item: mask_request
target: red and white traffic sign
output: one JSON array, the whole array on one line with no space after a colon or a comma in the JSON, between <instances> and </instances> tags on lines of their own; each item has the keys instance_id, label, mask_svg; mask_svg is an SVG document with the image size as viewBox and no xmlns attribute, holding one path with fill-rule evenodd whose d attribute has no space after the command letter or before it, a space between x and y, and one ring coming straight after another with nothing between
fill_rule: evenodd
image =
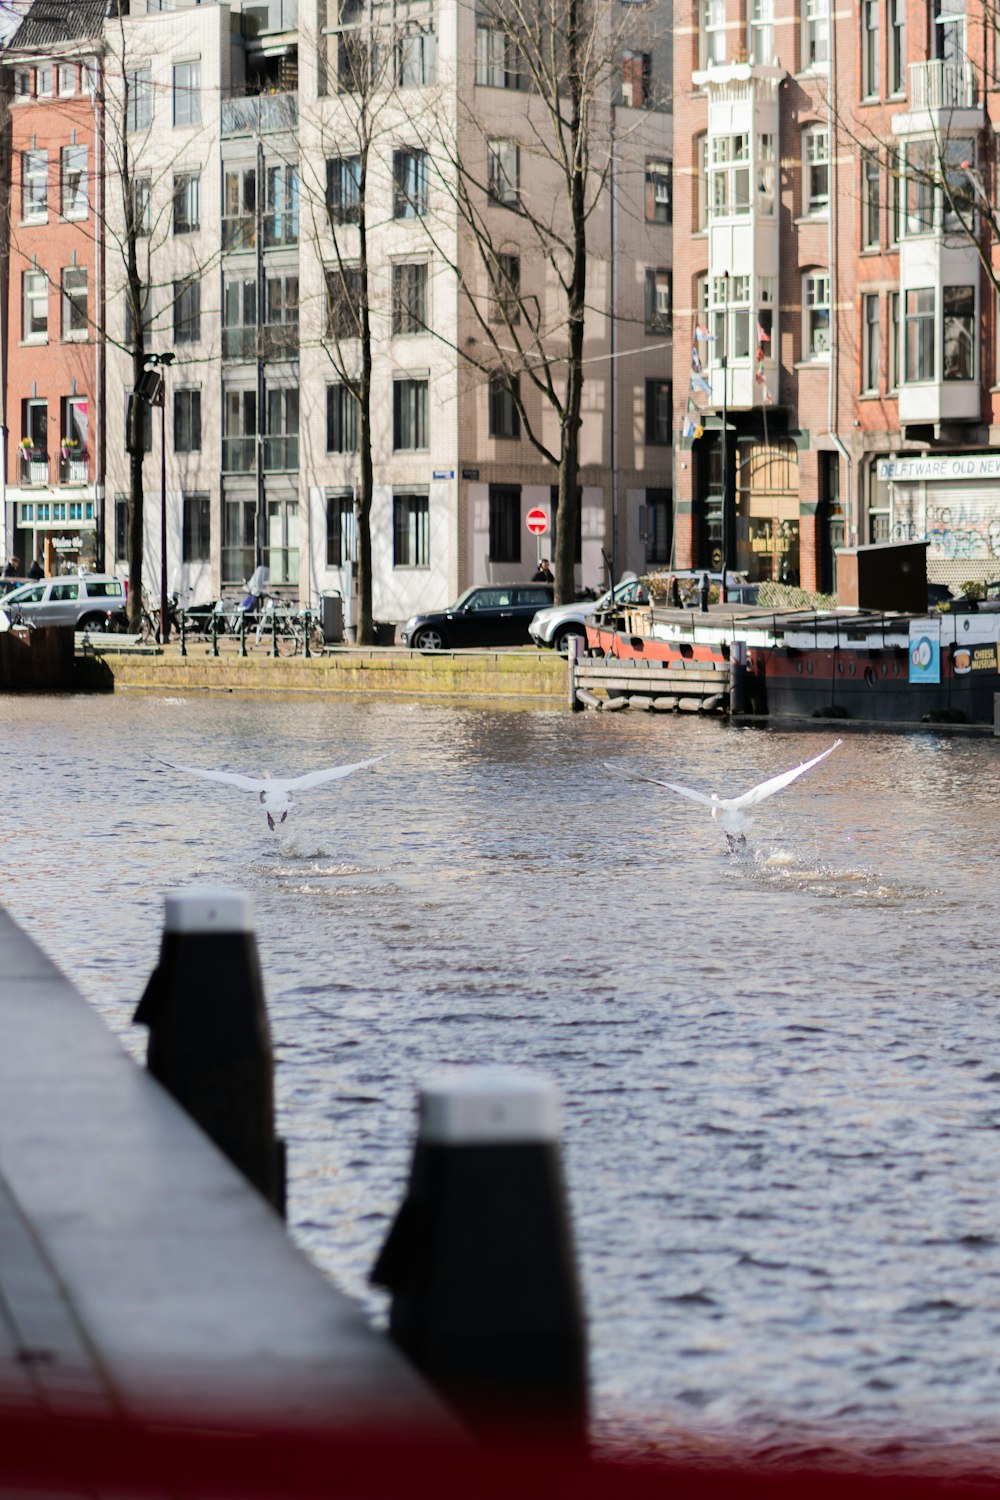
<instances>
[{"instance_id":1,"label":"red and white traffic sign","mask_svg":"<svg viewBox=\"0 0 1000 1500\"><path fill-rule=\"evenodd\" d=\"M533 508L526 515L526 525L529 532L535 535L542 535L548 531L548 515L546 511L540 508Z\"/></svg>"}]
</instances>

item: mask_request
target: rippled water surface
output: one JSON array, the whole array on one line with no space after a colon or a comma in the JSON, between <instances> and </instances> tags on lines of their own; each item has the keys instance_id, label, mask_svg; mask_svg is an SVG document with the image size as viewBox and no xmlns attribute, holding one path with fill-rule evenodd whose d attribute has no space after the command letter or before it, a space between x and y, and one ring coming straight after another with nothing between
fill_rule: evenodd
<instances>
[{"instance_id":1,"label":"rippled water surface","mask_svg":"<svg viewBox=\"0 0 1000 1500\"><path fill-rule=\"evenodd\" d=\"M606 772L604 760L729 794L826 747L829 733L742 729L691 719L402 704L117 697L4 701L3 899L139 1057L146 1038L129 1021L159 948L163 891L202 879L252 891L279 1066L279 1105L291 1160L291 1218L297 1238L347 1291L384 1313L366 1278L407 1178L416 1080L442 1063L498 1061L540 1068L557 1079L564 1101L565 1153L590 1320L597 1429L612 1442L683 1433L774 1450L809 1441L884 1447L896 1440L987 1445L1000 1438L1000 1043L996 983L998 754L994 741L924 735L849 735L835 755L759 812L746 858L728 858L721 835L697 806ZM308 795L273 836L252 795L179 777L155 758L285 774L387 752L384 765Z\"/></svg>"}]
</instances>

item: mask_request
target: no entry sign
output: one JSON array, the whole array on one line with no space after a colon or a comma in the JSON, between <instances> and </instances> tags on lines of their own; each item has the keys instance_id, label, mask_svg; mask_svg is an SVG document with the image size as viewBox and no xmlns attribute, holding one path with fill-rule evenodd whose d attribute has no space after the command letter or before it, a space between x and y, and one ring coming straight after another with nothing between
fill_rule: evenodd
<instances>
[{"instance_id":1,"label":"no entry sign","mask_svg":"<svg viewBox=\"0 0 1000 1500\"><path fill-rule=\"evenodd\" d=\"M546 511L540 508L533 508L526 515L526 525L529 532L535 535L542 535L548 530L548 515Z\"/></svg>"}]
</instances>

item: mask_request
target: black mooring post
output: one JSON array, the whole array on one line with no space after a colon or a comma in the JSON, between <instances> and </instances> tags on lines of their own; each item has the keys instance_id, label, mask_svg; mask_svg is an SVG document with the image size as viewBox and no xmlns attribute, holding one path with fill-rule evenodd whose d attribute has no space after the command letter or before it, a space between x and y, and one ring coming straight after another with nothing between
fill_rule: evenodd
<instances>
[{"instance_id":1,"label":"black mooring post","mask_svg":"<svg viewBox=\"0 0 1000 1500\"><path fill-rule=\"evenodd\" d=\"M275 1135L273 1072L274 1062L250 898L240 892L199 886L167 897L160 956L133 1019L149 1027L148 1069L280 1214L285 1212L285 1171L283 1142Z\"/></svg>"},{"instance_id":2,"label":"black mooring post","mask_svg":"<svg viewBox=\"0 0 1000 1500\"><path fill-rule=\"evenodd\" d=\"M585 1326L567 1200L561 1169L555 1091L549 1082L531 1075L472 1069L426 1082L420 1092L420 1123L407 1194L374 1269L371 1280L391 1291L390 1335L476 1431L485 1436L528 1432L579 1445L585 1442L588 1410Z\"/></svg>"}]
</instances>

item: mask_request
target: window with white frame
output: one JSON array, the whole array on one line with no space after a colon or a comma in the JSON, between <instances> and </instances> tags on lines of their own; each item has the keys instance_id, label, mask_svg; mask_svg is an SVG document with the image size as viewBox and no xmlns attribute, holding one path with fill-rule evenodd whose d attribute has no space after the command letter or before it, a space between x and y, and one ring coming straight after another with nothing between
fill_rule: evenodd
<instances>
[{"instance_id":1,"label":"window with white frame","mask_svg":"<svg viewBox=\"0 0 1000 1500\"><path fill-rule=\"evenodd\" d=\"M173 231L174 235L195 232L200 228L200 173L184 172L174 174L173 185Z\"/></svg>"},{"instance_id":2,"label":"window with white frame","mask_svg":"<svg viewBox=\"0 0 1000 1500\"><path fill-rule=\"evenodd\" d=\"M888 354L888 391L895 391L899 383L900 361L900 292L894 291L889 294L889 331Z\"/></svg>"},{"instance_id":3,"label":"window with white frame","mask_svg":"<svg viewBox=\"0 0 1000 1500\"><path fill-rule=\"evenodd\" d=\"M672 416L671 381L666 379L647 378L645 382L645 441L647 445L668 446L672 439Z\"/></svg>"},{"instance_id":4,"label":"window with white frame","mask_svg":"<svg viewBox=\"0 0 1000 1500\"><path fill-rule=\"evenodd\" d=\"M804 171L803 194L803 208L805 215L827 213L829 205L830 162L830 133L827 127L812 126L803 131L803 150L802 155Z\"/></svg>"},{"instance_id":5,"label":"window with white frame","mask_svg":"<svg viewBox=\"0 0 1000 1500\"><path fill-rule=\"evenodd\" d=\"M150 128L152 119L152 93L151 68L149 64L145 64L126 71L126 129L130 134Z\"/></svg>"},{"instance_id":6,"label":"window with white frame","mask_svg":"<svg viewBox=\"0 0 1000 1500\"><path fill-rule=\"evenodd\" d=\"M173 70L173 126L188 126L200 124L201 120L200 95L200 61L194 60L174 64Z\"/></svg>"},{"instance_id":7,"label":"window with white frame","mask_svg":"<svg viewBox=\"0 0 1000 1500\"><path fill-rule=\"evenodd\" d=\"M151 199L151 180L148 176L134 177L131 184L131 202L132 218L136 237L148 237L151 231L152 204Z\"/></svg>"},{"instance_id":8,"label":"window with white frame","mask_svg":"<svg viewBox=\"0 0 1000 1500\"><path fill-rule=\"evenodd\" d=\"M393 383L393 451L413 451L426 450L429 446L428 401L428 379L396 378Z\"/></svg>"},{"instance_id":9,"label":"window with white frame","mask_svg":"<svg viewBox=\"0 0 1000 1500\"><path fill-rule=\"evenodd\" d=\"M206 492L183 494L182 547L182 563L209 562L211 557L211 496Z\"/></svg>"},{"instance_id":10,"label":"window with white frame","mask_svg":"<svg viewBox=\"0 0 1000 1500\"><path fill-rule=\"evenodd\" d=\"M830 27L829 0L802 0L801 21L802 51L802 66L804 70L827 67L829 60Z\"/></svg>"},{"instance_id":11,"label":"window with white frame","mask_svg":"<svg viewBox=\"0 0 1000 1500\"><path fill-rule=\"evenodd\" d=\"M38 64L36 71L36 89L38 98L48 98L53 96L55 91L55 71L52 64Z\"/></svg>"},{"instance_id":12,"label":"window with white frame","mask_svg":"<svg viewBox=\"0 0 1000 1500\"><path fill-rule=\"evenodd\" d=\"M745 133L731 135L711 136L710 141L711 157L709 167L709 200L713 219L742 216L750 214L750 135Z\"/></svg>"},{"instance_id":13,"label":"window with white frame","mask_svg":"<svg viewBox=\"0 0 1000 1500\"><path fill-rule=\"evenodd\" d=\"M526 90L529 85L529 76L521 53L517 46L515 38L506 30L492 22L488 23L481 20L476 32L476 82L478 86L515 90Z\"/></svg>"},{"instance_id":14,"label":"window with white frame","mask_svg":"<svg viewBox=\"0 0 1000 1500\"><path fill-rule=\"evenodd\" d=\"M936 59L958 64L966 62L966 0L933 0L932 48Z\"/></svg>"},{"instance_id":15,"label":"window with white frame","mask_svg":"<svg viewBox=\"0 0 1000 1500\"><path fill-rule=\"evenodd\" d=\"M58 92L61 97L70 96L76 94L78 85L77 80L77 68L75 63L58 64L57 69Z\"/></svg>"},{"instance_id":16,"label":"window with white frame","mask_svg":"<svg viewBox=\"0 0 1000 1500\"><path fill-rule=\"evenodd\" d=\"M769 133L762 133L757 136L756 188L756 205L758 213L768 216L773 215L775 200L775 159L774 136Z\"/></svg>"},{"instance_id":17,"label":"window with white frame","mask_svg":"<svg viewBox=\"0 0 1000 1500\"><path fill-rule=\"evenodd\" d=\"M662 334L670 331L672 315L672 276L670 270L665 268L647 268L645 272L645 331L652 334Z\"/></svg>"},{"instance_id":18,"label":"window with white frame","mask_svg":"<svg viewBox=\"0 0 1000 1500\"><path fill-rule=\"evenodd\" d=\"M519 200L520 180L520 156L518 143L507 140L489 140L487 144L487 189L489 198L495 202L509 206L515 206Z\"/></svg>"},{"instance_id":19,"label":"window with white frame","mask_svg":"<svg viewBox=\"0 0 1000 1500\"><path fill-rule=\"evenodd\" d=\"M759 350L764 357L776 357L774 340L775 280L772 275L757 277L757 323L756 336Z\"/></svg>"},{"instance_id":20,"label":"window with white frame","mask_svg":"<svg viewBox=\"0 0 1000 1500\"><path fill-rule=\"evenodd\" d=\"M881 177L880 164L877 156L865 155L862 164L862 249L879 249L881 241Z\"/></svg>"},{"instance_id":21,"label":"window with white frame","mask_svg":"<svg viewBox=\"0 0 1000 1500\"><path fill-rule=\"evenodd\" d=\"M174 452L179 453L199 452L201 448L201 388L179 388L174 390L173 401L173 416Z\"/></svg>"},{"instance_id":22,"label":"window with white frame","mask_svg":"<svg viewBox=\"0 0 1000 1500\"><path fill-rule=\"evenodd\" d=\"M175 343L197 342L200 338L200 299L201 285L199 277L190 277L173 283L174 328L173 335Z\"/></svg>"},{"instance_id":23,"label":"window with white frame","mask_svg":"<svg viewBox=\"0 0 1000 1500\"><path fill-rule=\"evenodd\" d=\"M63 218L84 219L88 212L88 149L86 145L71 145L60 149L60 175L61 211Z\"/></svg>"},{"instance_id":24,"label":"window with white frame","mask_svg":"<svg viewBox=\"0 0 1000 1500\"><path fill-rule=\"evenodd\" d=\"M31 99L33 90L32 70L28 68L15 69L14 76L14 95L15 103Z\"/></svg>"},{"instance_id":25,"label":"window with white frame","mask_svg":"<svg viewBox=\"0 0 1000 1500\"><path fill-rule=\"evenodd\" d=\"M726 0L701 0L700 63L703 68L725 64L727 56L726 13Z\"/></svg>"},{"instance_id":26,"label":"window with white frame","mask_svg":"<svg viewBox=\"0 0 1000 1500\"><path fill-rule=\"evenodd\" d=\"M808 360L828 359L830 354L830 275L825 272L810 272L803 277L803 359Z\"/></svg>"},{"instance_id":27,"label":"window with white frame","mask_svg":"<svg viewBox=\"0 0 1000 1500\"><path fill-rule=\"evenodd\" d=\"M935 174L935 153L933 141L905 141L903 151L904 201L903 229L907 238L932 233L934 226Z\"/></svg>"},{"instance_id":28,"label":"window with white frame","mask_svg":"<svg viewBox=\"0 0 1000 1500\"><path fill-rule=\"evenodd\" d=\"M707 230L709 217L708 202L708 134L702 133L694 138L694 167L695 173L694 210L694 228L698 231Z\"/></svg>"},{"instance_id":29,"label":"window with white frame","mask_svg":"<svg viewBox=\"0 0 1000 1500\"><path fill-rule=\"evenodd\" d=\"M398 149L393 151L393 218L423 217L428 211L429 175L427 152L421 149Z\"/></svg>"},{"instance_id":30,"label":"window with white frame","mask_svg":"<svg viewBox=\"0 0 1000 1500\"><path fill-rule=\"evenodd\" d=\"M429 496L423 492L411 493L393 494L393 567L426 568L430 566L429 526Z\"/></svg>"},{"instance_id":31,"label":"window with white frame","mask_svg":"<svg viewBox=\"0 0 1000 1500\"><path fill-rule=\"evenodd\" d=\"M332 569L339 569L352 560L355 523L353 490L344 487L339 489L326 489L326 567Z\"/></svg>"},{"instance_id":32,"label":"window with white frame","mask_svg":"<svg viewBox=\"0 0 1000 1500\"><path fill-rule=\"evenodd\" d=\"M68 341L83 341L89 337L88 300L88 275L86 267L73 266L62 269L62 339Z\"/></svg>"},{"instance_id":33,"label":"window with white frame","mask_svg":"<svg viewBox=\"0 0 1000 1500\"><path fill-rule=\"evenodd\" d=\"M47 220L48 206L47 196L48 190L48 153L44 150L30 150L21 153L22 194L21 207L21 219L26 222L41 222Z\"/></svg>"},{"instance_id":34,"label":"window with white frame","mask_svg":"<svg viewBox=\"0 0 1000 1500\"><path fill-rule=\"evenodd\" d=\"M669 224L672 218L672 200L671 187L672 167L670 163L647 160L645 167L645 222Z\"/></svg>"},{"instance_id":35,"label":"window with white frame","mask_svg":"<svg viewBox=\"0 0 1000 1500\"><path fill-rule=\"evenodd\" d=\"M943 377L945 381L972 381L975 377L975 286L943 286L942 291L942 313Z\"/></svg>"},{"instance_id":36,"label":"window with white frame","mask_svg":"<svg viewBox=\"0 0 1000 1500\"><path fill-rule=\"evenodd\" d=\"M393 264L391 274L392 290L391 307L391 326L393 335L417 334L425 331L427 324L428 267L426 262Z\"/></svg>"},{"instance_id":37,"label":"window with white frame","mask_svg":"<svg viewBox=\"0 0 1000 1500\"><path fill-rule=\"evenodd\" d=\"M862 32L862 97L868 99L880 97L880 12L881 0L862 0L861 14Z\"/></svg>"},{"instance_id":38,"label":"window with white frame","mask_svg":"<svg viewBox=\"0 0 1000 1500\"><path fill-rule=\"evenodd\" d=\"M359 411L357 399L349 387L342 383L333 383L327 386L326 397L326 451L333 453L353 453L358 451Z\"/></svg>"},{"instance_id":39,"label":"window with white frame","mask_svg":"<svg viewBox=\"0 0 1000 1500\"><path fill-rule=\"evenodd\" d=\"M905 95L907 58L906 51L906 10L907 0L888 0L889 8L890 35L889 83L891 94L896 95Z\"/></svg>"},{"instance_id":40,"label":"window with white frame","mask_svg":"<svg viewBox=\"0 0 1000 1500\"><path fill-rule=\"evenodd\" d=\"M775 59L774 29L774 0L751 0L749 11L749 47L750 59L753 63L768 65Z\"/></svg>"},{"instance_id":41,"label":"window with white frame","mask_svg":"<svg viewBox=\"0 0 1000 1500\"><path fill-rule=\"evenodd\" d=\"M862 361L862 392L868 394L878 392L880 377L880 299L877 294L862 294L862 334L863 338Z\"/></svg>"},{"instance_id":42,"label":"window with white frame","mask_svg":"<svg viewBox=\"0 0 1000 1500\"><path fill-rule=\"evenodd\" d=\"M436 50L436 36L432 28L415 22L408 22L397 36L395 47L395 82L401 87L427 86L435 82Z\"/></svg>"},{"instance_id":43,"label":"window with white frame","mask_svg":"<svg viewBox=\"0 0 1000 1500\"><path fill-rule=\"evenodd\" d=\"M715 338L710 350L712 359L717 360L724 356L730 362L749 359L751 351L751 326L750 321L751 279L749 275L709 277L708 288L711 298L712 331Z\"/></svg>"},{"instance_id":44,"label":"window with white frame","mask_svg":"<svg viewBox=\"0 0 1000 1500\"><path fill-rule=\"evenodd\" d=\"M521 314L521 255L511 252L497 252L492 269L492 292L490 304L490 322L518 325Z\"/></svg>"},{"instance_id":45,"label":"window with white frame","mask_svg":"<svg viewBox=\"0 0 1000 1500\"><path fill-rule=\"evenodd\" d=\"M357 154L327 159L326 163L327 181L327 211L332 224L356 223L358 219L360 206L361 156Z\"/></svg>"},{"instance_id":46,"label":"window with white frame","mask_svg":"<svg viewBox=\"0 0 1000 1500\"><path fill-rule=\"evenodd\" d=\"M26 342L45 342L48 336L48 278L43 271L35 269L22 273L23 306L22 339Z\"/></svg>"},{"instance_id":47,"label":"window with white frame","mask_svg":"<svg viewBox=\"0 0 1000 1500\"><path fill-rule=\"evenodd\" d=\"M934 379L935 367L935 289L931 288L907 289L905 296L905 350L904 377L907 383L930 381Z\"/></svg>"},{"instance_id":48,"label":"window with white frame","mask_svg":"<svg viewBox=\"0 0 1000 1500\"><path fill-rule=\"evenodd\" d=\"M360 337L362 325L362 309L361 305L362 283L360 267L339 264L326 269L326 335L339 342Z\"/></svg>"},{"instance_id":49,"label":"window with white frame","mask_svg":"<svg viewBox=\"0 0 1000 1500\"><path fill-rule=\"evenodd\" d=\"M517 403L520 379L518 375L509 373L491 377L489 384L488 407L488 430L490 438L515 440L520 437L520 415Z\"/></svg>"}]
</instances>

